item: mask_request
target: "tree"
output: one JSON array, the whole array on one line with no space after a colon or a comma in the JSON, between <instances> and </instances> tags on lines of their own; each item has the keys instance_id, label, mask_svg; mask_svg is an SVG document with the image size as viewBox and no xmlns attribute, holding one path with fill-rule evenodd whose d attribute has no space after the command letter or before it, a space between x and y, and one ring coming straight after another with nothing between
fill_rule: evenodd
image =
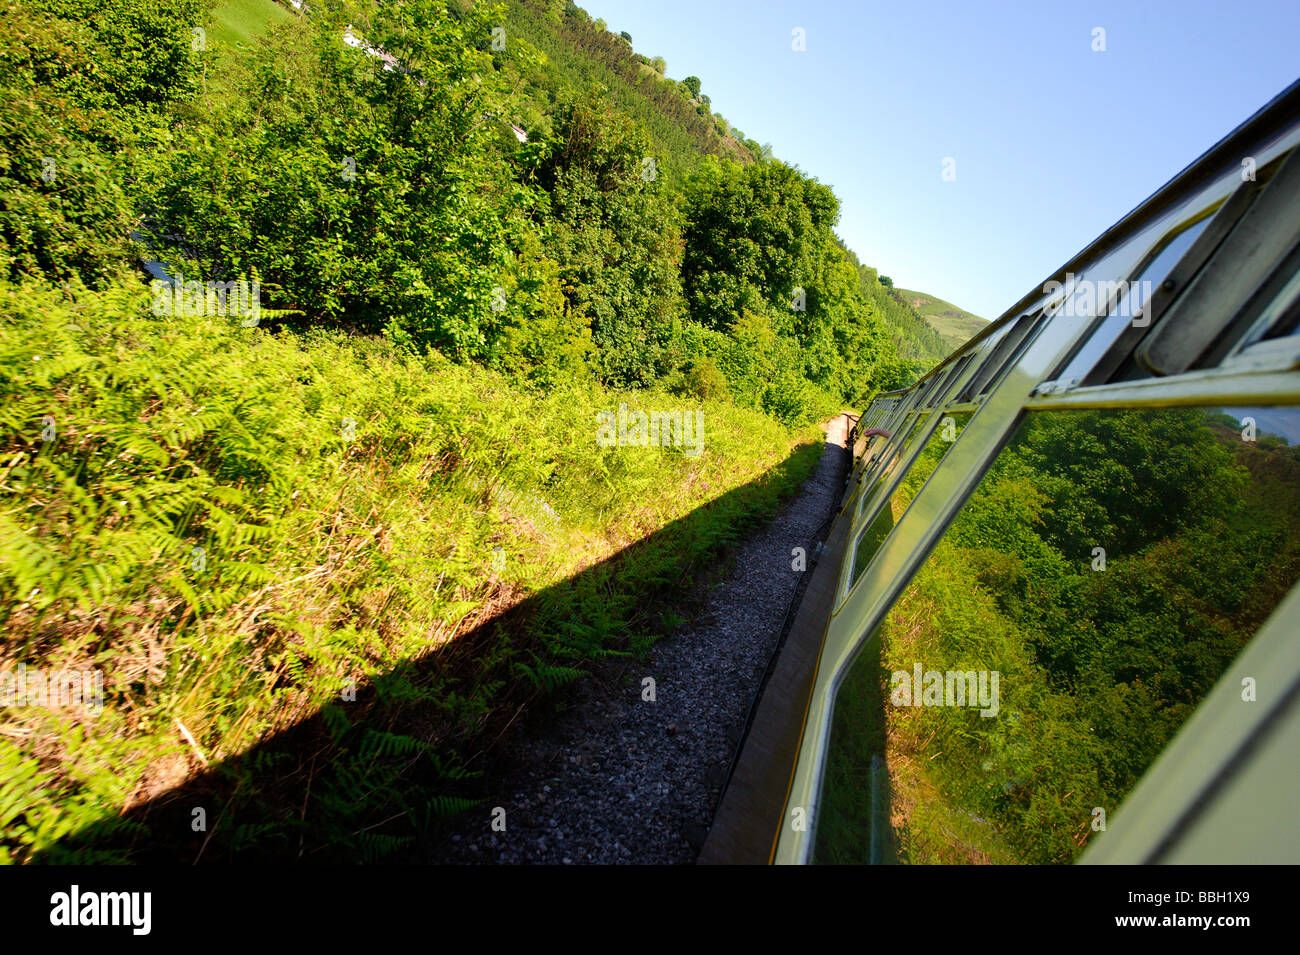
<instances>
[{"instance_id":1,"label":"tree","mask_svg":"<svg viewBox=\"0 0 1300 955\"><path fill-rule=\"evenodd\" d=\"M885 275L880 275L878 279L881 285L892 289L894 285L892 278Z\"/></svg>"},{"instance_id":2,"label":"tree","mask_svg":"<svg viewBox=\"0 0 1300 955\"><path fill-rule=\"evenodd\" d=\"M562 105L556 114L553 137L545 143L546 153L537 170L537 182L550 193L553 240L549 248L560 264L560 279L571 310L589 320L595 353L589 360L598 378L609 385L632 386L648 384L662 372L663 353L680 300L680 239L672 203L664 196L645 131L614 107L605 94L592 93Z\"/></svg>"},{"instance_id":3,"label":"tree","mask_svg":"<svg viewBox=\"0 0 1300 955\"><path fill-rule=\"evenodd\" d=\"M128 237L138 224L138 212L129 194L141 163L172 136L165 110L193 98L201 89L204 54L194 49L190 32L178 25L204 22L207 7L199 0L157 0L151 3L107 3L102 0L28 0L0 5L0 277L44 275L61 282L75 277L91 287L101 287L137 264Z\"/></svg>"},{"instance_id":4,"label":"tree","mask_svg":"<svg viewBox=\"0 0 1300 955\"><path fill-rule=\"evenodd\" d=\"M650 64L655 71L662 76L666 74L666 60L661 56L657 56L651 59Z\"/></svg>"},{"instance_id":5,"label":"tree","mask_svg":"<svg viewBox=\"0 0 1300 955\"><path fill-rule=\"evenodd\" d=\"M495 147L499 126L483 121L483 113L501 111L501 95L490 83L474 83L475 76L495 76L476 47L493 26L486 12L448 19L440 0L411 0L378 8L366 34L403 61L419 64L419 76L385 70L372 58L339 44L337 25L324 15L303 20L303 29L270 35L266 54L241 78L227 108L188 115L171 150L160 152L145 171L142 202L166 228L153 239L159 246L179 235L170 254L195 260L186 278L224 280L257 271L272 306L299 309L308 321L375 332L386 329L400 342L462 358L487 359L505 314L493 308L494 292L512 266L517 234L533 227L528 219L529 190L514 184L515 168ZM420 24L444 23L434 32Z\"/></svg>"},{"instance_id":6,"label":"tree","mask_svg":"<svg viewBox=\"0 0 1300 955\"><path fill-rule=\"evenodd\" d=\"M779 331L801 326L809 315L791 308L796 286L805 289L805 312L815 310L817 290L812 285L822 244L831 240L839 206L829 188L780 163L746 165L709 158L699 174L688 183L686 198L685 254L682 266L683 287L692 318L709 327L724 329L746 309L770 312Z\"/></svg>"},{"instance_id":7,"label":"tree","mask_svg":"<svg viewBox=\"0 0 1300 955\"><path fill-rule=\"evenodd\" d=\"M619 35L628 44L630 48L633 43L633 39L631 35L626 31L621 31Z\"/></svg>"},{"instance_id":8,"label":"tree","mask_svg":"<svg viewBox=\"0 0 1300 955\"><path fill-rule=\"evenodd\" d=\"M858 269L833 233L840 206L830 188L778 161L745 164L709 157L686 186L682 283L689 316L706 328L731 335L736 344L719 360L738 401L756 406L792 424L811 409L861 397L865 390L884 382L893 387L915 379L916 367L898 357L886 338L883 327L860 294Z\"/></svg>"},{"instance_id":9,"label":"tree","mask_svg":"<svg viewBox=\"0 0 1300 955\"><path fill-rule=\"evenodd\" d=\"M688 76L681 81L683 85L690 93L693 98L699 98L701 91L701 80L696 76Z\"/></svg>"}]
</instances>

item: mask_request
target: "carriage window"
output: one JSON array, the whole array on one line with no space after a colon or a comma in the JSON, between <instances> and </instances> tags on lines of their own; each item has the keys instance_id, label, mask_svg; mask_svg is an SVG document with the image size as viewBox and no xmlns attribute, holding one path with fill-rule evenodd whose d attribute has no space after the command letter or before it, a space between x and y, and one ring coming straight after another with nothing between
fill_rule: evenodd
<instances>
[{"instance_id":1,"label":"carriage window","mask_svg":"<svg viewBox=\"0 0 1300 955\"><path fill-rule=\"evenodd\" d=\"M942 390L933 395L932 405L939 406L948 404L957 382L962 378L971 362L976 358L976 354L972 352L961 357L954 362L943 383Z\"/></svg>"},{"instance_id":2,"label":"carriage window","mask_svg":"<svg viewBox=\"0 0 1300 955\"><path fill-rule=\"evenodd\" d=\"M1289 262L1284 264L1262 290L1256 308L1258 312L1252 333L1244 339L1240 347L1244 348L1259 342L1294 336L1300 329L1300 248L1291 253Z\"/></svg>"},{"instance_id":3,"label":"carriage window","mask_svg":"<svg viewBox=\"0 0 1300 955\"><path fill-rule=\"evenodd\" d=\"M1003 372L1018 360L1031 336L1040 323L1044 310L1021 316L1000 339L980 369L964 390L960 402L984 395L1001 380Z\"/></svg>"},{"instance_id":4,"label":"carriage window","mask_svg":"<svg viewBox=\"0 0 1300 955\"><path fill-rule=\"evenodd\" d=\"M1029 414L853 663L836 692L827 761L814 829L815 863L1068 863L1104 833L1093 828L1099 812L1111 815L1300 575L1300 407L1049 410Z\"/></svg>"},{"instance_id":5,"label":"carriage window","mask_svg":"<svg viewBox=\"0 0 1300 955\"><path fill-rule=\"evenodd\" d=\"M894 489L888 501L861 534L855 549L851 583L856 582L897 521L906 510L912 500L956 439L970 417L969 413L953 415L942 415L926 446L907 473Z\"/></svg>"},{"instance_id":6,"label":"carriage window","mask_svg":"<svg viewBox=\"0 0 1300 955\"><path fill-rule=\"evenodd\" d=\"M1094 282L1081 288L1066 306L1100 314L1105 311L1107 301L1112 303L1109 313L1056 378L1061 380L1082 379L1135 319L1141 320L1140 313L1149 300L1150 293L1167 275L1189 249L1212 218L1208 216L1189 226L1169 240L1142 271L1129 282ZM1085 322L1088 316L1080 314L1078 321Z\"/></svg>"},{"instance_id":7,"label":"carriage window","mask_svg":"<svg viewBox=\"0 0 1300 955\"><path fill-rule=\"evenodd\" d=\"M1248 341L1262 329L1285 328L1288 323L1287 309L1288 287L1300 267L1300 152L1294 151L1270 164L1275 171L1266 185L1245 182L1237 192L1244 197L1228 204L1245 207L1200 271L1173 303L1135 356L1145 370L1158 374L1177 374L1192 368L1216 367L1244 336ZM1281 307L1279 315L1270 308L1275 303Z\"/></svg>"},{"instance_id":8,"label":"carriage window","mask_svg":"<svg viewBox=\"0 0 1300 955\"><path fill-rule=\"evenodd\" d=\"M1265 330L1261 336L1264 340L1293 336L1300 330L1300 267L1291 274L1286 284L1265 308L1261 326Z\"/></svg>"},{"instance_id":9,"label":"carriage window","mask_svg":"<svg viewBox=\"0 0 1300 955\"><path fill-rule=\"evenodd\" d=\"M927 413L909 416L900 426L899 433L904 434L906 439L900 441L897 435L881 436L871 439L880 443L873 459L869 460L864 472L864 480L872 482L872 490L870 494L864 494L860 496L857 507L859 515L865 504L880 486L888 480L929 417Z\"/></svg>"}]
</instances>

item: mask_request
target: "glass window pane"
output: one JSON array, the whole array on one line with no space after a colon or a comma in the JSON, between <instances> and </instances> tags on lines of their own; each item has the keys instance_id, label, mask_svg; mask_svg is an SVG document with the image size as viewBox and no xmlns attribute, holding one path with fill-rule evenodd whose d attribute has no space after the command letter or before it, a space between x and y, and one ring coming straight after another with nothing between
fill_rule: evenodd
<instances>
[{"instance_id":1,"label":"glass window pane","mask_svg":"<svg viewBox=\"0 0 1300 955\"><path fill-rule=\"evenodd\" d=\"M886 537L962 430L970 417L969 413L942 416L934 432L916 461L895 488L889 500L859 537L855 550L851 582L856 582ZM873 493L892 476L887 473L880 479Z\"/></svg>"},{"instance_id":2,"label":"glass window pane","mask_svg":"<svg viewBox=\"0 0 1300 955\"><path fill-rule=\"evenodd\" d=\"M836 695L826 771L815 829L815 862L1064 863L1074 860L1093 838L1108 838L1091 827L1097 808L1110 816L1300 575L1300 408L1056 410L1029 414L848 671Z\"/></svg>"},{"instance_id":3,"label":"glass window pane","mask_svg":"<svg viewBox=\"0 0 1300 955\"><path fill-rule=\"evenodd\" d=\"M1188 250L1211 219L1207 216L1174 236L1137 277L1129 282L1126 292L1100 326L1056 378L1062 380L1083 378L1117 339L1146 303L1148 292L1160 283ZM1099 290L1094 296L1100 299L1106 296ZM1103 304L1099 301L1096 306L1101 309Z\"/></svg>"},{"instance_id":4,"label":"glass window pane","mask_svg":"<svg viewBox=\"0 0 1300 955\"><path fill-rule=\"evenodd\" d=\"M962 400L966 400L985 394L1000 381L1004 371L1017 361L1027 346L1028 340L1042 318L1043 310L1021 316L1000 340L966 390Z\"/></svg>"},{"instance_id":5,"label":"glass window pane","mask_svg":"<svg viewBox=\"0 0 1300 955\"><path fill-rule=\"evenodd\" d=\"M896 466L902 454L915 438L927 416L910 415L900 425L897 433L874 437L868 446L874 460L868 463L876 474L887 474ZM906 435L901 441L899 434ZM884 422L886 426L890 423Z\"/></svg>"}]
</instances>

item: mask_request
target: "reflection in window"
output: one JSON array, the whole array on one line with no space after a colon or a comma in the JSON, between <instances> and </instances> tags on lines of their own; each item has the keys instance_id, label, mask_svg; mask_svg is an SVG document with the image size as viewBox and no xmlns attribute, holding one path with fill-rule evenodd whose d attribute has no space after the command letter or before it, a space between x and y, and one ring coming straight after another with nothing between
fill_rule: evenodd
<instances>
[{"instance_id":1,"label":"reflection in window","mask_svg":"<svg viewBox=\"0 0 1300 955\"><path fill-rule=\"evenodd\" d=\"M1267 340L1291 336L1300 332L1300 268L1295 263L1291 267L1290 277L1282 287L1267 302L1263 303L1261 314L1257 320L1259 331L1255 338L1243 343L1243 347L1248 344L1253 344L1255 340ZM1300 259L1300 254L1293 251L1293 259Z\"/></svg>"},{"instance_id":2,"label":"reflection in window","mask_svg":"<svg viewBox=\"0 0 1300 955\"><path fill-rule=\"evenodd\" d=\"M1038 325L1045 310L1041 309L1033 313L1022 315L997 343L967 387L959 400L964 401L986 394L1001 380L1003 372L1014 364L1024 352L1031 334Z\"/></svg>"},{"instance_id":3,"label":"reflection in window","mask_svg":"<svg viewBox=\"0 0 1300 955\"><path fill-rule=\"evenodd\" d=\"M965 413L954 415L942 415L925 448L892 493L887 506L883 507L860 536L855 549L851 583L856 582L897 521L965 426L971 414Z\"/></svg>"},{"instance_id":4,"label":"reflection in window","mask_svg":"<svg viewBox=\"0 0 1300 955\"><path fill-rule=\"evenodd\" d=\"M864 482L870 482L871 491L860 496L857 506L859 511L890 478L927 419L929 415L914 415L905 420L901 426L899 433L906 435L901 442L896 435L874 437L871 442L878 443L878 449L872 453L864 473Z\"/></svg>"},{"instance_id":5,"label":"reflection in window","mask_svg":"<svg viewBox=\"0 0 1300 955\"><path fill-rule=\"evenodd\" d=\"M1094 837L1099 811L1110 816L1300 575L1300 408L1050 410L1029 414L853 664L836 694L827 766L815 830L815 862L1062 863L1074 860Z\"/></svg>"},{"instance_id":6,"label":"reflection in window","mask_svg":"<svg viewBox=\"0 0 1300 955\"><path fill-rule=\"evenodd\" d=\"M1084 378L1147 303L1148 293L1165 278L1190 247L1210 220L1207 216L1174 236L1136 277L1128 282L1126 289L1099 327L1056 378L1063 380ZM1105 307L1104 303L1115 290L1110 286L1123 284L1097 282L1092 293L1099 314Z\"/></svg>"}]
</instances>

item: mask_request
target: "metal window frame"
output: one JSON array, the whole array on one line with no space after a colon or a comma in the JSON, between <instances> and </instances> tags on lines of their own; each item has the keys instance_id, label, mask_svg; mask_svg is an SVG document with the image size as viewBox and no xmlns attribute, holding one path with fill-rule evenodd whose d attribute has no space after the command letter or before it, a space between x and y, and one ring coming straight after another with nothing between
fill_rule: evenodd
<instances>
[{"instance_id":1,"label":"metal window frame","mask_svg":"<svg viewBox=\"0 0 1300 955\"><path fill-rule=\"evenodd\" d=\"M965 381L970 384L998 351L1014 323L1039 308L1043 313L1017 357L997 372L972 417L852 587L843 593L844 568L834 612L826 621L797 754L780 820L776 820L770 859L778 863L807 863L814 845L835 695L858 653L925 560L1028 412L1053 408L1114 407L1168 407L1186 405L1300 404L1300 375L1282 369L1283 360L1275 357L1261 364L1225 363L1216 369L1173 376L1086 387L1048 381L1051 370L1058 369L1098 327L1096 322L1080 323L1062 313L1061 302L1048 300L1045 282L925 377L929 377L964 354L979 354L987 340L1001 335L980 360L968 363ZM1050 281L1061 281L1067 271L1088 279L1130 274L1143 255L1172 227L1212 205L1221 204L1234 191L1240 156L1250 155L1262 166L1300 143L1300 85L1295 84L1061 268ZM861 529L875 516L860 490L855 508L845 508L839 519L852 521L843 563L848 570ZM887 396L912 410L919 384ZM1137 787L1124 804L1122 814L1137 818L1142 810ZM791 825L792 807L802 808L811 825L799 830ZM1194 721L1189 721L1166 751L1181 743ZM914 463L914 456L896 470L899 481ZM1288 615L1296 608L1295 591L1284 602ZM1272 632L1270 623L1257 633L1250 646ZM859 482L868 471L868 461L859 465ZM953 412L964 405L959 402L944 409Z\"/></svg>"}]
</instances>

